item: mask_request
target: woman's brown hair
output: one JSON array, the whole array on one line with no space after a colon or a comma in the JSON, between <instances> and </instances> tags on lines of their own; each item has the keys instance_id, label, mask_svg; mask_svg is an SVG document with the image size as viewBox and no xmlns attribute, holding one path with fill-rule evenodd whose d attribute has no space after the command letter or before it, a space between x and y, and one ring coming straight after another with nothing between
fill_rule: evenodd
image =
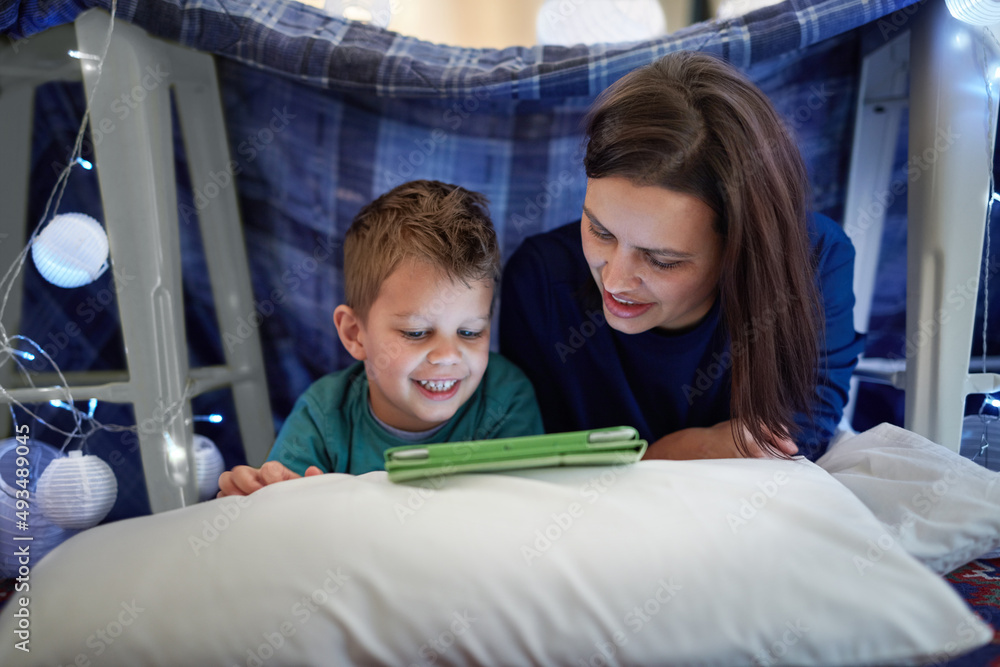
<instances>
[{"instance_id":1,"label":"woman's brown hair","mask_svg":"<svg viewBox=\"0 0 1000 667\"><path fill-rule=\"evenodd\" d=\"M657 186L698 197L716 212L716 229L724 241L719 293L723 322L731 344L732 371L731 412L737 446L744 455L750 453L741 423L755 440L777 453L772 437L794 437L796 412L811 418L817 378L817 364L823 320L806 220L809 191L806 170L799 151L767 97L735 68L710 54L679 51L629 73L601 94L588 114L585 168L588 178L623 177L636 184Z\"/></svg>"}]
</instances>

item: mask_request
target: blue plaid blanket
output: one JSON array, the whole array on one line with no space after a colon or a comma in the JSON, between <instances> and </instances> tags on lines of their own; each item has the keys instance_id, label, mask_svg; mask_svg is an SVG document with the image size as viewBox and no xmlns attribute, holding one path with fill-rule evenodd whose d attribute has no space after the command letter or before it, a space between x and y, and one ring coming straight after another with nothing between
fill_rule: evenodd
<instances>
[{"instance_id":1,"label":"blue plaid blanket","mask_svg":"<svg viewBox=\"0 0 1000 667\"><path fill-rule=\"evenodd\" d=\"M487 194L505 258L528 236L579 218L586 180L581 167L581 117L595 95L628 71L676 49L710 50L743 68L771 98L796 135L810 170L816 208L838 220L842 211L861 53L905 29L912 0L790 0L731 20L703 22L649 42L566 47L516 46L500 50L442 46L332 17L312 7L285 0L119 0L116 15L155 34L215 54L244 224L265 353L275 424L279 426L298 395L315 379L350 362L334 331L330 313L343 297L339 243L354 214L369 200L406 179L427 178L456 183ZM88 287L67 291L47 285L28 261L22 333L56 349L55 359L63 370L123 367L122 345L114 312L110 273ZM74 139L85 106L80 84L52 83L40 88L36 99L29 223L35 225ZM193 366L221 362L225 338L215 319L197 224L182 224L182 237L187 325ZM0 7L0 39L17 44L47 28L70 21L88 7L111 8L108 0L25 0ZM127 451L119 476L119 500L109 520L147 512L137 456ZM95 173L75 169L59 211L82 211L102 219ZM199 200L213 184L190 182L182 142L176 143L181 221L194 223ZM199 430L217 441L230 466L242 461L235 428L199 424ZM226 391L198 397L194 412L232 414ZM101 433L92 437L87 448L106 457L123 449L118 433ZM131 423L129 410L101 404L96 417L106 423ZM71 322L86 333L64 341L58 335ZM98 304L81 316L79 302ZM63 418L54 407L47 417L56 423Z\"/></svg>"}]
</instances>

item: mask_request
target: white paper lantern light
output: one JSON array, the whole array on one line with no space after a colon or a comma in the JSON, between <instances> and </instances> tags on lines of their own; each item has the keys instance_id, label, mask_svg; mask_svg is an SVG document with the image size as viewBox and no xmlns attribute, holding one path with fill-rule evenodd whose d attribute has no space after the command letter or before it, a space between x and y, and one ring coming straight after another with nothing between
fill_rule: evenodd
<instances>
[{"instance_id":1,"label":"white paper lantern light","mask_svg":"<svg viewBox=\"0 0 1000 667\"><path fill-rule=\"evenodd\" d=\"M110 511L117 497L117 481L111 468L99 456L85 455L76 450L51 462L38 481L37 495L39 504L44 514L53 523L66 529L85 529L97 525Z\"/></svg>"},{"instance_id":2,"label":"white paper lantern light","mask_svg":"<svg viewBox=\"0 0 1000 667\"><path fill-rule=\"evenodd\" d=\"M88 215L80 213L57 214L35 238L32 244L32 257L38 270L47 281L55 285L66 288L80 287L96 280L108 267L109 244L106 233L98 221Z\"/></svg>"},{"instance_id":3,"label":"white paper lantern light","mask_svg":"<svg viewBox=\"0 0 1000 667\"><path fill-rule=\"evenodd\" d=\"M16 553L28 544L31 565L35 564L52 549L76 533L51 523L43 514L35 498L36 482L49 463L60 456L58 449L40 441L18 442L15 437L0 441L0 577L9 578L20 576L22 564ZM28 507L18 502L18 490L28 490ZM28 477L18 477L17 472L18 467L28 469ZM19 466L17 462L19 456L27 460L27 466ZM27 479L26 489L18 483L18 479Z\"/></svg>"},{"instance_id":4,"label":"white paper lantern light","mask_svg":"<svg viewBox=\"0 0 1000 667\"><path fill-rule=\"evenodd\" d=\"M394 9L392 0L325 0L324 10L328 13L335 16L341 16L346 19L370 24L382 28L387 28L390 23Z\"/></svg>"},{"instance_id":5,"label":"white paper lantern light","mask_svg":"<svg viewBox=\"0 0 1000 667\"><path fill-rule=\"evenodd\" d=\"M221 453L213 441L202 435L194 434L194 442L195 462L199 500L204 501L215 497L219 490L218 479L225 469L225 464Z\"/></svg>"},{"instance_id":6,"label":"white paper lantern light","mask_svg":"<svg viewBox=\"0 0 1000 667\"><path fill-rule=\"evenodd\" d=\"M570 46L576 44L618 43L652 39L664 35L667 29L663 9L658 0L545 0L536 16L536 38L539 44Z\"/></svg>"},{"instance_id":7,"label":"white paper lantern light","mask_svg":"<svg viewBox=\"0 0 1000 667\"><path fill-rule=\"evenodd\" d=\"M969 24L980 26L990 26L1000 22L1000 4L995 0L945 0L945 4L953 17Z\"/></svg>"}]
</instances>

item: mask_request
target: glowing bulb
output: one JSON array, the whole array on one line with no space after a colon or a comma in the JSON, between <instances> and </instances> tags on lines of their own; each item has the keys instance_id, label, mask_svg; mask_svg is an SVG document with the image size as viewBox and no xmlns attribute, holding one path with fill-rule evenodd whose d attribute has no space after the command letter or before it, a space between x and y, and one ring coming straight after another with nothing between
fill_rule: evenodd
<instances>
[{"instance_id":1,"label":"glowing bulb","mask_svg":"<svg viewBox=\"0 0 1000 667\"><path fill-rule=\"evenodd\" d=\"M346 19L370 24L382 28L388 27L393 11L392 0L326 0L324 7L325 11L332 15L341 16Z\"/></svg>"},{"instance_id":2,"label":"glowing bulb","mask_svg":"<svg viewBox=\"0 0 1000 667\"><path fill-rule=\"evenodd\" d=\"M66 213L55 216L36 237L32 244L32 257L39 272L52 284L66 288L79 287L93 282L107 269L109 248L107 236L103 228L93 217L80 213Z\"/></svg>"},{"instance_id":3,"label":"glowing bulb","mask_svg":"<svg viewBox=\"0 0 1000 667\"><path fill-rule=\"evenodd\" d=\"M373 17L371 12L368 9L354 5L350 5L344 8L343 13L344 18L355 21L364 22L366 23L371 21Z\"/></svg>"},{"instance_id":4,"label":"glowing bulb","mask_svg":"<svg viewBox=\"0 0 1000 667\"><path fill-rule=\"evenodd\" d=\"M34 354L26 351L15 350L11 350L12 354L14 354L28 361L34 361L36 357Z\"/></svg>"},{"instance_id":5,"label":"glowing bulb","mask_svg":"<svg viewBox=\"0 0 1000 667\"><path fill-rule=\"evenodd\" d=\"M75 162L85 169L89 170L93 169L93 164L89 161L83 158L78 156Z\"/></svg>"},{"instance_id":6,"label":"glowing bulb","mask_svg":"<svg viewBox=\"0 0 1000 667\"><path fill-rule=\"evenodd\" d=\"M539 44L568 46L579 43L590 44L647 40L666 34L666 19L662 8L656 0L591 0L587 2L567 2L563 0L546 0L539 9L536 18L536 39Z\"/></svg>"},{"instance_id":7,"label":"glowing bulb","mask_svg":"<svg viewBox=\"0 0 1000 667\"><path fill-rule=\"evenodd\" d=\"M93 418L98 402L97 398L91 398L88 403L88 418Z\"/></svg>"},{"instance_id":8,"label":"glowing bulb","mask_svg":"<svg viewBox=\"0 0 1000 667\"><path fill-rule=\"evenodd\" d=\"M172 480L177 486L182 487L186 485L190 472L190 463L185 448L174 441L168 432L164 431L163 436L165 444L165 448L164 452L167 470Z\"/></svg>"},{"instance_id":9,"label":"glowing bulb","mask_svg":"<svg viewBox=\"0 0 1000 667\"><path fill-rule=\"evenodd\" d=\"M192 421L199 422L221 423L223 419L222 415L216 414L212 414L205 416L201 416L197 415L192 418Z\"/></svg>"},{"instance_id":10,"label":"glowing bulb","mask_svg":"<svg viewBox=\"0 0 1000 667\"><path fill-rule=\"evenodd\" d=\"M66 53L71 57L78 59L85 60L100 60L99 56L92 54L85 53L78 50L70 50Z\"/></svg>"},{"instance_id":11,"label":"glowing bulb","mask_svg":"<svg viewBox=\"0 0 1000 667\"><path fill-rule=\"evenodd\" d=\"M190 419L191 421L202 422L210 422L214 424L222 424L222 415L210 414L212 415L196 415Z\"/></svg>"},{"instance_id":12,"label":"glowing bulb","mask_svg":"<svg viewBox=\"0 0 1000 667\"><path fill-rule=\"evenodd\" d=\"M969 24L983 26L988 26L1000 22L1000 3L995 0L945 0L945 3L953 17Z\"/></svg>"}]
</instances>

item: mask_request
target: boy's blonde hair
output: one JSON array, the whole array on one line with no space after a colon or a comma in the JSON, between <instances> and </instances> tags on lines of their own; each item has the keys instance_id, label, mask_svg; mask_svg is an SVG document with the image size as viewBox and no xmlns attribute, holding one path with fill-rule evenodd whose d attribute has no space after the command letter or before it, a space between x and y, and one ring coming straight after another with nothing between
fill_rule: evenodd
<instances>
[{"instance_id":1,"label":"boy's blonde hair","mask_svg":"<svg viewBox=\"0 0 1000 667\"><path fill-rule=\"evenodd\" d=\"M501 262L498 243L488 210L488 199L482 194L437 181L415 180L397 186L362 208L353 221L344 239L344 270L346 303L364 321L384 282L404 259L412 258L427 262L439 268L452 279L466 283L488 279L496 285L500 278Z\"/></svg>"}]
</instances>

